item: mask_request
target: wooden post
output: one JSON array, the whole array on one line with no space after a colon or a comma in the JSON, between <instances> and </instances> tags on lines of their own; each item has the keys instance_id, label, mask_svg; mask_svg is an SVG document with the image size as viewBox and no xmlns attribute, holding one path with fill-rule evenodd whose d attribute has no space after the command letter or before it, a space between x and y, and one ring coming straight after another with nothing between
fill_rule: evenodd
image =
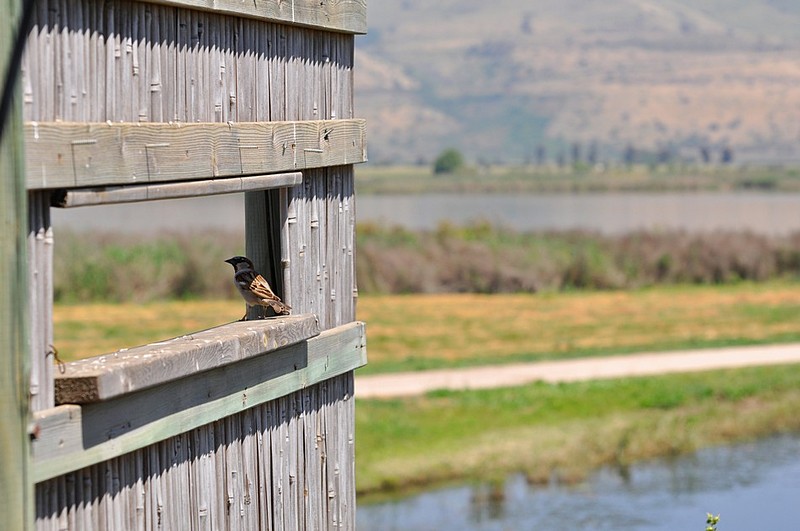
<instances>
[{"instance_id":1,"label":"wooden post","mask_svg":"<svg viewBox=\"0 0 800 531\"><path fill-rule=\"evenodd\" d=\"M283 280L282 257L281 249L282 229L286 221L286 208L281 206L281 200L286 201L286 194L276 190L268 190L256 192L245 193L246 254L253 261L255 268L270 284L274 292L291 306L293 301L287 300ZM256 319L265 316L265 308L255 307L248 310L248 319Z\"/></svg>"},{"instance_id":2,"label":"wooden post","mask_svg":"<svg viewBox=\"0 0 800 531\"><path fill-rule=\"evenodd\" d=\"M33 524L33 491L29 473L29 440L27 430L29 415L29 377L27 365L27 277L25 236L27 231L26 196L24 187L22 129L19 99L16 98L0 141L0 513L5 529L31 529ZM13 26L19 18L21 8L19 0L0 0L0 76L5 76L15 30Z\"/></svg>"},{"instance_id":3,"label":"wooden post","mask_svg":"<svg viewBox=\"0 0 800 531\"><path fill-rule=\"evenodd\" d=\"M56 354L53 348L53 263L53 238L50 220L50 191L32 191L28 193L29 228L27 242L29 281L29 323L31 363L31 381L30 390L32 411L40 411L54 407L54 358Z\"/></svg>"}]
</instances>

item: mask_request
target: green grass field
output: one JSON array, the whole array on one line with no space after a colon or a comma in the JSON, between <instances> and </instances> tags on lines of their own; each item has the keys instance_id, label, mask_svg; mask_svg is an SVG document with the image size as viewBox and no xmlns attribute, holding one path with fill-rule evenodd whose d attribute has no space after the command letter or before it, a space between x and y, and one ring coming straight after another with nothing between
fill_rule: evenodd
<instances>
[{"instance_id":1,"label":"green grass field","mask_svg":"<svg viewBox=\"0 0 800 531\"><path fill-rule=\"evenodd\" d=\"M691 452L702 447L786 432L800 432L800 364L783 367L754 368L690 374L552 385L540 383L514 388L457 392L433 392L426 396L394 400L358 400L356 408L356 450L357 488L363 496L407 491L449 481L499 479L512 472L523 472L531 483L540 484L552 480L571 482L582 481L591 470L604 464L623 468L636 460Z\"/></svg>"},{"instance_id":2,"label":"green grass field","mask_svg":"<svg viewBox=\"0 0 800 531\"><path fill-rule=\"evenodd\" d=\"M466 294L361 296L358 302L357 318L367 322L369 365L363 371L371 373L562 358L602 354L800 340L800 282L771 282L708 286L661 287L627 291L484 295ZM122 303L57 304L55 308L55 342L63 359L68 360L107 352L196 331L238 319L244 311L242 302L192 300L152 302L144 304Z\"/></svg>"}]
</instances>

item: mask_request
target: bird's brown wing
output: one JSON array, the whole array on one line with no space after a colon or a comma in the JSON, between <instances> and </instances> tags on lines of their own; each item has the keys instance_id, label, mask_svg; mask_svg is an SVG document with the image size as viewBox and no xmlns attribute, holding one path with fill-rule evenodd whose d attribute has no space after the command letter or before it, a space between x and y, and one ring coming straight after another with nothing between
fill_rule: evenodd
<instances>
[{"instance_id":1,"label":"bird's brown wing","mask_svg":"<svg viewBox=\"0 0 800 531\"><path fill-rule=\"evenodd\" d=\"M281 301L274 293L268 283L261 275L257 275L250 285L250 290L261 299L272 300Z\"/></svg>"}]
</instances>

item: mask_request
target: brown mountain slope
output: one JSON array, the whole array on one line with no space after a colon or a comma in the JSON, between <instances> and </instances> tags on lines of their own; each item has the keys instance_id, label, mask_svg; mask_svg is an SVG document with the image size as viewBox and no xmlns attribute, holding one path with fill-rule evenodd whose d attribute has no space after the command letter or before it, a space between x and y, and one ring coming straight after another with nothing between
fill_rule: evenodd
<instances>
[{"instance_id":1,"label":"brown mountain slope","mask_svg":"<svg viewBox=\"0 0 800 531\"><path fill-rule=\"evenodd\" d=\"M370 35L357 40L357 110L369 120L371 160L378 161L410 161L432 157L445 146L458 146L474 159L518 161L531 156L537 144L546 145L550 156L576 142L585 146L595 142L606 156L618 155L628 143L647 150L733 146L739 158L778 160L800 155L800 3L787 0L546 0L534 2L499 0L494 2L401 0L369 4Z\"/></svg>"}]
</instances>

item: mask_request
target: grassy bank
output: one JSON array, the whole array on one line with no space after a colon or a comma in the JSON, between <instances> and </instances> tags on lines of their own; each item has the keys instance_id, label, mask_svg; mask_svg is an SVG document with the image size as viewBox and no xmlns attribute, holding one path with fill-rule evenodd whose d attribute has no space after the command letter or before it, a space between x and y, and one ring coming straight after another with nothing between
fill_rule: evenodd
<instances>
[{"instance_id":1,"label":"grassy bank","mask_svg":"<svg viewBox=\"0 0 800 531\"><path fill-rule=\"evenodd\" d=\"M542 484L554 479L563 482L578 482L599 465L614 465L623 469L635 460L690 452L705 446L800 430L800 417L796 414L800 405L800 365L781 367L755 368L684 375L552 385L538 384L523 387L470 392L436 392L423 397L398 400L359 400L356 409L357 489L363 495L406 491L451 481L500 478L511 472L524 472L531 483Z\"/></svg>"},{"instance_id":2,"label":"grassy bank","mask_svg":"<svg viewBox=\"0 0 800 531\"><path fill-rule=\"evenodd\" d=\"M800 282L770 282L712 286L658 287L631 291L485 295L466 294L361 296L358 301L357 318L368 322L369 362L366 372L412 370L640 351L793 341L800 340ZM243 303L234 299L150 302L145 304L57 304L55 308L55 342L64 360L88 356L195 331L238 319L243 311Z\"/></svg>"},{"instance_id":3,"label":"grassy bank","mask_svg":"<svg viewBox=\"0 0 800 531\"><path fill-rule=\"evenodd\" d=\"M561 167L545 166L510 167L506 166L463 168L456 173L434 175L430 166L388 166L367 165L356 167L356 185L359 194L482 193L571 193L606 192L721 191L739 190L800 191L800 170L796 168L766 167L661 165L656 167L644 165L624 166L598 166L594 168L585 165Z\"/></svg>"}]
</instances>

